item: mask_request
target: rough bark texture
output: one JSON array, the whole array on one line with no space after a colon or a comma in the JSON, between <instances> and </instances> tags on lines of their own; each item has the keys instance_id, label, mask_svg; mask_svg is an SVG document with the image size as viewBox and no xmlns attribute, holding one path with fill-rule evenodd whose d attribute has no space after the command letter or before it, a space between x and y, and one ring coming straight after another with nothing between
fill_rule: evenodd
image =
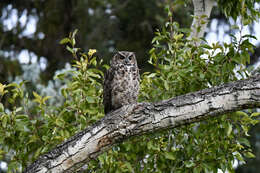
<instances>
[{"instance_id":1,"label":"rough bark texture","mask_svg":"<svg viewBox=\"0 0 260 173\"><path fill-rule=\"evenodd\" d=\"M118 143L132 136L156 131L160 130L173 128L184 124L188 124L212 117L221 115L226 113L243 109L252 108L260 106L260 75L259 75L247 80L243 80L219 86L180 96L167 100L162 101L158 103L141 103L125 106L113 112L108 114L101 120L77 134L62 144L58 146L48 153L40 156L38 160L28 167L24 172L29 173L42 172L72 172L86 163L112 147L116 143Z\"/></svg>"},{"instance_id":2,"label":"rough bark texture","mask_svg":"<svg viewBox=\"0 0 260 173\"><path fill-rule=\"evenodd\" d=\"M191 33L189 39L195 38L198 39L202 37L203 37L204 34L208 23L208 18L209 18L215 1L211 0L193 0L194 10L194 16L193 21L191 27L192 32ZM199 44L200 42L201 41L196 41L196 44Z\"/></svg>"}]
</instances>

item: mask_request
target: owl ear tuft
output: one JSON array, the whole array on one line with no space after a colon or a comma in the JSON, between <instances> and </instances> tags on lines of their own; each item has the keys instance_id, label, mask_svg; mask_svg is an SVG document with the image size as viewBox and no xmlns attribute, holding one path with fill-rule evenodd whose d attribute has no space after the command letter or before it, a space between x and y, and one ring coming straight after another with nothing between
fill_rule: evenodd
<instances>
[{"instance_id":1,"label":"owl ear tuft","mask_svg":"<svg viewBox=\"0 0 260 173\"><path fill-rule=\"evenodd\" d=\"M121 56L125 57L123 56L125 56L122 51L118 51L117 53Z\"/></svg>"},{"instance_id":2,"label":"owl ear tuft","mask_svg":"<svg viewBox=\"0 0 260 173\"><path fill-rule=\"evenodd\" d=\"M117 54L119 52L115 47L115 49L111 51L113 56Z\"/></svg>"}]
</instances>

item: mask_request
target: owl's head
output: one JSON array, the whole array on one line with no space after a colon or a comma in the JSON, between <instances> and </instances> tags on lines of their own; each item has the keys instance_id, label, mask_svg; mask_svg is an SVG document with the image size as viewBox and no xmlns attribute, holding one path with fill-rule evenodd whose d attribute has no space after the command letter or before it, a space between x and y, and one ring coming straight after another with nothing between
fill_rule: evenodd
<instances>
[{"instance_id":1,"label":"owl's head","mask_svg":"<svg viewBox=\"0 0 260 173\"><path fill-rule=\"evenodd\" d=\"M112 67L112 65L117 65L121 64L125 66L137 66L137 64L135 54L134 52L122 51L118 51L113 57L110 63Z\"/></svg>"}]
</instances>

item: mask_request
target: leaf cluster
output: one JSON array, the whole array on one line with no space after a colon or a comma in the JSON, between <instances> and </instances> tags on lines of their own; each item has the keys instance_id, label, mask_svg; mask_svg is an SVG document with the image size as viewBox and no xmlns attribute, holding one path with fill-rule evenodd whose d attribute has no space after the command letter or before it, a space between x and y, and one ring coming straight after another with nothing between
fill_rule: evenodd
<instances>
[{"instance_id":1,"label":"leaf cluster","mask_svg":"<svg viewBox=\"0 0 260 173\"><path fill-rule=\"evenodd\" d=\"M76 133L82 130L87 126L103 116L102 95L102 88L103 72L100 70L101 62L97 60L93 49L88 53L80 52L80 49L75 47L75 40L76 30L69 37L62 40L60 44L68 44L67 48L73 55L75 59L73 65L76 69L69 72L61 73L55 76L55 80L63 80L67 82L66 87L60 88L61 96L65 98L61 106L51 105L49 101L55 96L41 96L38 92L33 92L33 97L30 99L28 92L23 89L24 81L19 84L13 83L6 85L0 84L0 97L1 101L8 100L0 103L0 159L8 162L8 172L19 172L40 155L48 151L56 145L67 139ZM73 74L71 80L65 80L71 73ZM7 107L12 104L11 108Z\"/></svg>"},{"instance_id":2,"label":"leaf cluster","mask_svg":"<svg viewBox=\"0 0 260 173\"><path fill-rule=\"evenodd\" d=\"M258 0L217 0L218 5L219 7L224 13L226 17L229 16L233 18L235 21L240 16L244 25L247 25L257 20L260 16L260 14L259 9L256 9L255 7L256 3L259 3L260 1Z\"/></svg>"}]
</instances>

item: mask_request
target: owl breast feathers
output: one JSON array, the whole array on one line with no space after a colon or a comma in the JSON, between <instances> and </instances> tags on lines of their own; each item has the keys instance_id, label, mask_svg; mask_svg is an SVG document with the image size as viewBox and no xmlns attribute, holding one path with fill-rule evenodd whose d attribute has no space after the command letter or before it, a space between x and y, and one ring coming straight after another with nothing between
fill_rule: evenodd
<instances>
[{"instance_id":1,"label":"owl breast feathers","mask_svg":"<svg viewBox=\"0 0 260 173\"><path fill-rule=\"evenodd\" d=\"M120 51L115 54L110 62L110 67L107 71L105 75L104 84L103 86L104 90L103 97L103 102L105 111L105 115L106 114L123 106L129 104L136 103L137 101L139 90L139 84L140 78L139 71L136 60L135 55L133 52L124 51Z\"/></svg>"}]
</instances>

